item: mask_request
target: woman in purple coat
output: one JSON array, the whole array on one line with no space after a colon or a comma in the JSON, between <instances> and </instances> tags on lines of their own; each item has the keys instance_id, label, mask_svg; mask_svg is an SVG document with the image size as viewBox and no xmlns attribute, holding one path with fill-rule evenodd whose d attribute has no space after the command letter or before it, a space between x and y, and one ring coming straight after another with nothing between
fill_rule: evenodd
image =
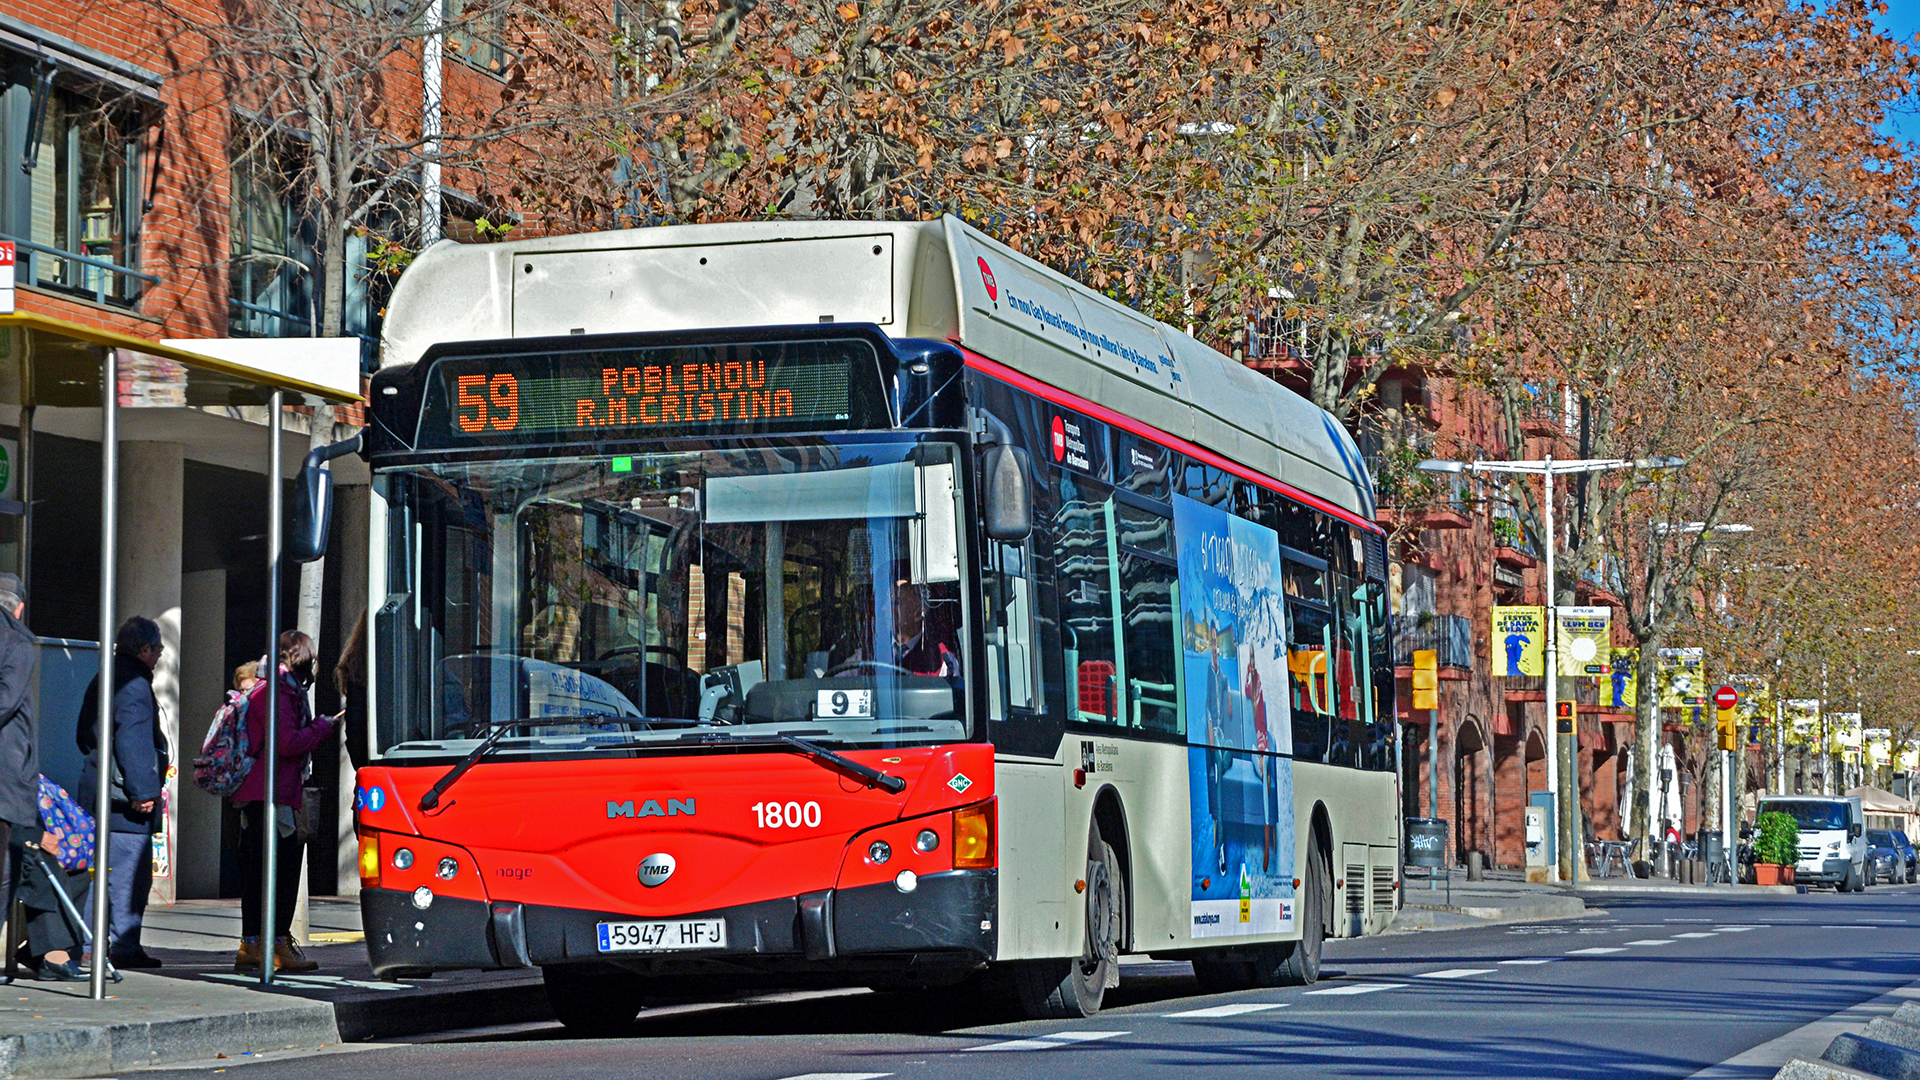
<instances>
[{"instance_id":1,"label":"woman in purple coat","mask_svg":"<svg viewBox=\"0 0 1920 1080\"><path fill-rule=\"evenodd\" d=\"M235 960L235 971L258 973L262 962L262 893L264 828L278 828L279 840L275 887L275 931L273 957L276 971L303 972L317 969L317 963L305 957L290 937L306 840L294 827L303 799L303 779L310 754L334 734L334 717L313 717L308 702L308 688L314 683L316 658L312 638L297 630L288 630L279 635L278 678L257 682L249 692L246 719L249 747L254 748L254 762L232 800L240 816L238 860L242 883L242 941ZM273 809L266 806L264 752L266 745L267 695L270 687L278 687L278 755Z\"/></svg>"}]
</instances>

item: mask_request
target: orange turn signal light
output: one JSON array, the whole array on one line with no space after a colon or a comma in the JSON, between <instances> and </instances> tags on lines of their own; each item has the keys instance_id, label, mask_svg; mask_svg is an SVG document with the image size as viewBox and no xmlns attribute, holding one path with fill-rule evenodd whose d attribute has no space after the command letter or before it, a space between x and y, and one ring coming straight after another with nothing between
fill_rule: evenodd
<instances>
[{"instance_id":1,"label":"orange turn signal light","mask_svg":"<svg viewBox=\"0 0 1920 1080\"><path fill-rule=\"evenodd\" d=\"M992 800L953 811L954 863L955 869L987 869L997 866L997 848L995 835L996 803Z\"/></svg>"},{"instance_id":2,"label":"orange turn signal light","mask_svg":"<svg viewBox=\"0 0 1920 1080\"><path fill-rule=\"evenodd\" d=\"M377 832L361 830L358 834L359 848L359 873L363 887L377 888L380 884L382 866Z\"/></svg>"}]
</instances>

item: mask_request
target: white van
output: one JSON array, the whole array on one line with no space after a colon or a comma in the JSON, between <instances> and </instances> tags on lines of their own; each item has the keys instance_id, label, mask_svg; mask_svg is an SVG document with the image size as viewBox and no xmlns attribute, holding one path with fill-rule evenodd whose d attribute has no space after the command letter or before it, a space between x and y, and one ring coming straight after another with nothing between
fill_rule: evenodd
<instances>
[{"instance_id":1,"label":"white van","mask_svg":"<svg viewBox=\"0 0 1920 1080\"><path fill-rule=\"evenodd\" d=\"M1757 813L1782 812L1794 818L1799 828L1799 859L1795 871L1795 883L1834 885L1838 891L1863 892L1867 884L1867 860L1869 848L1865 835L1861 798L1801 795L1768 797L1759 800Z\"/></svg>"}]
</instances>

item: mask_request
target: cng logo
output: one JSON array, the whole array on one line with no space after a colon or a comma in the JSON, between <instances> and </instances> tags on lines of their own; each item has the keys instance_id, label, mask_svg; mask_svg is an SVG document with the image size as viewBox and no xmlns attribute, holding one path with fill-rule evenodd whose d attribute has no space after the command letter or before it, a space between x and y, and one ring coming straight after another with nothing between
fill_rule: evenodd
<instances>
[{"instance_id":1,"label":"cng logo","mask_svg":"<svg viewBox=\"0 0 1920 1080\"><path fill-rule=\"evenodd\" d=\"M638 880L646 888L656 887L666 882L675 873L676 863L674 857L666 853L655 853L645 858L640 864L638 870Z\"/></svg>"}]
</instances>

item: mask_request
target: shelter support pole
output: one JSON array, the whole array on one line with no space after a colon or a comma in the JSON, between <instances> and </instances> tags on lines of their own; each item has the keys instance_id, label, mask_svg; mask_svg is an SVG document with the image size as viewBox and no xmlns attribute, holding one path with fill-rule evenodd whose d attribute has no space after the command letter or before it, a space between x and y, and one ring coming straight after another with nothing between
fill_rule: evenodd
<instances>
[{"instance_id":1,"label":"shelter support pole","mask_svg":"<svg viewBox=\"0 0 1920 1080\"><path fill-rule=\"evenodd\" d=\"M108 891L111 793L114 751L112 725L114 699L113 666L116 596L118 472L117 350L106 349L102 350L101 507L101 549L99 619L99 668L96 699L96 789L94 793L96 825L94 878L92 882L93 920L90 995L94 1000L105 1000L110 949Z\"/></svg>"},{"instance_id":2,"label":"shelter support pole","mask_svg":"<svg viewBox=\"0 0 1920 1080\"><path fill-rule=\"evenodd\" d=\"M266 696L265 745L255 759L264 766L264 798L262 807L263 861L261 920L260 928L261 986L273 985L277 918L276 893L278 846L277 772L280 683L278 638L281 621L281 563L283 494L282 439L283 391L275 390L270 397L268 424L269 444L267 463L268 511L267 533L267 624L266 665L270 688Z\"/></svg>"}]
</instances>

